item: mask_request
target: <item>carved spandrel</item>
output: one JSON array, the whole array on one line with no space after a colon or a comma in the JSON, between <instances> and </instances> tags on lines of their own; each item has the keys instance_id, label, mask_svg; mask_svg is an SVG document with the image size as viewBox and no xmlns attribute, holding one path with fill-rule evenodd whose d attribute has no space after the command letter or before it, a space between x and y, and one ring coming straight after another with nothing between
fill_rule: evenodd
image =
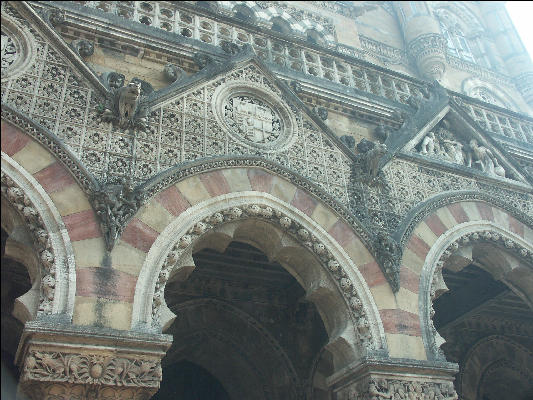
<instances>
[{"instance_id":1,"label":"carved spandrel","mask_svg":"<svg viewBox=\"0 0 533 400\"><path fill-rule=\"evenodd\" d=\"M145 193L137 188L133 188L131 181L124 179L117 185L110 184L93 192L91 196L91 201L96 212L99 218L106 242L107 251L111 251L116 241L120 236L127 222L137 211L145 200Z\"/></svg>"}]
</instances>

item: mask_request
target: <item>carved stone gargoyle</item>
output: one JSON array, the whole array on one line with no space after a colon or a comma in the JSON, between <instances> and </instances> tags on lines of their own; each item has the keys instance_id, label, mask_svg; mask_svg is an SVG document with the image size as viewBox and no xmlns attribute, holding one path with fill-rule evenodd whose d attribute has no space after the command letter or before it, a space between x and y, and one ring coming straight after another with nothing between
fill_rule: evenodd
<instances>
[{"instance_id":1,"label":"carved stone gargoyle","mask_svg":"<svg viewBox=\"0 0 533 400\"><path fill-rule=\"evenodd\" d=\"M120 236L127 222L137 211L145 200L146 196L145 192L138 188L134 188L130 180L123 179L117 184L108 184L105 186L94 190L90 197L90 200L96 213L99 218L108 251L112 250L116 241Z\"/></svg>"},{"instance_id":2,"label":"carved stone gargoyle","mask_svg":"<svg viewBox=\"0 0 533 400\"><path fill-rule=\"evenodd\" d=\"M363 138L356 146L359 153L356 157L353 168L354 177L358 180L373 186L379 184L386 185L381 173L381 167L380 163L383 157L387 152L387 148L385 144L376 143Z\"/></svg>"},{"instance_id":3,"label":"carved stone gargoyle","mask_svg":"<svg viewBox=\"0 0 533 400\"><path fill-rule=\"evenodd\" d=\"M147 116L150 109L143 103L143 99L146 95L142 92L150 92L149 88L144 90L141 80L134 79L128 85L117 88L110 88L104 104L98 106L97 110L100 115L101 120L105 122L111 122L115 125L123 129L146 129Z\"/></svg>"},{"instance_id":4,"label":"carved stone gargoyle","mask_svg":"<svg viewBox=\"0 0 533 400\"><path fill-rule=\"evenodd\" d=\"M375 238L374 245L375 255L380 266L394 293L395 293L399 290L400 278L400 267L402 255L401 247L393 238L383 231L378 231Z\"/></svg>"}]
</instances>

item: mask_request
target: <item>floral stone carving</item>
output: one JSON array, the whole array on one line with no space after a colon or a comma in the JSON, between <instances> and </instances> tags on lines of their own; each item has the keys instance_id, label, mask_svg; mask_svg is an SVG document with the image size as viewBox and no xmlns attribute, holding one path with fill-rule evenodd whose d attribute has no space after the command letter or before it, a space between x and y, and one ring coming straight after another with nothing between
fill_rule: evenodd
<instances>
[{"instance_id":1,"label":"floral stone carving","mask_svg":"<svg viewBox=\"0 0 533 400\"><path fill-rule=\"evenodd\" d=\"M119 386L146 387L158 387L162 376L161 366L159 361L95 355L72 354L68 353L31 350L26 357L22 373L22 380L48 381Z\"/></svg>"},{"instance_id":2,"label":"floral stone carving","mask_svg":"<svg viewBox=\"0 0 533 400\"><path fill-rule=\"evenodd\" d=\"M144 191L138 188L134 188L129 180L122 179L119 184L109 184L103 188L94 191L90 197L94 208L100 220L106 243L107 250L111 251L116 241L121 234L127 222L137 211L146 198Z\"/></svg>"},{"instance_id":3,"label":"floral stone carving","mask_svg":"<svg viewBox=\"0 0 533 400\"><path fill-rule=\"evenodd\" d=\"M457 400L458 398L452 382L428 382L412 381L400 379L391 379L372 377L344 388L338 392L336 399L341 400L353 400L360 399L369 400L392 399L446 400Z\"/></svg>"}]
</instances>

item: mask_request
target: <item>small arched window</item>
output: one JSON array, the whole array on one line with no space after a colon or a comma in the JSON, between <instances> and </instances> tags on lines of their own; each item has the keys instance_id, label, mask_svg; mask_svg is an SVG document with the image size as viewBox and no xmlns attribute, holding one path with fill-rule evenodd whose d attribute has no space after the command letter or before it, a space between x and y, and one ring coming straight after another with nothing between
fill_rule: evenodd
<instances>
[{"instance_id":1,"label":"small arched window","mask_svg":"<svg viewBox=\"0 0 533 400\"><path fill-rule=\"evenodd\" d=\"M474 63L475 59L470 48L467 40L462 30L458 26L452 27L448 27L441 21L439 21L442 32L447 41L448 51L450 54L463 59Z\"/></svg>"}]
</instances>

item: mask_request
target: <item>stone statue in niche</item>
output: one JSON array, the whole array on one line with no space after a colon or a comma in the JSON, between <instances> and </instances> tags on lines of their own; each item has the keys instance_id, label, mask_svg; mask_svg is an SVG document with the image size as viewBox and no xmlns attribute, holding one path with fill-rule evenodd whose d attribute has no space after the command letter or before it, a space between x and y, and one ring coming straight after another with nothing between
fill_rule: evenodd
<instances>
[{"instance_id":1,"label":"stone statue in niche","mask_svg":"<svg viewBox=\"0 0 533 400\"><path fill-rule=\"evenodd\" d=\"M359 152L358 158L360 159L360 165L362 170L367 176L369 182L373 182L377 178L380 171L379 168L379 164L383 156L387 151L386 145L378 143L375 143L365 139L363 139L357 144L357 149Z\"/></svg>"},{"instance_id":2,"label":"stone statue in niche","mask_svg":"<svg viewBox=\"0 0 533 400\"><path fill-rule=\"evenodd\" d=\"M72 41L71 46L74 50L80 57L85 58L90 57L94 52L94 47L93 43L87 40L81 39L77 40Z\"/></svg>"},{"instance_id":3,"label":"stone statue in niche","mask_svg":"<svg viewBox=\"0 0 533 400\"><path fill-rule=\"evenodd\" d=\"M184 77L185 73L182 68L181 68L174 64L167 64L164 68L163 73L166 80L172 83Z\"/></svg>"},{"instance_id":4,"label":"stone statue in niche","mask_svg":"<svg viewBox=\"0 0 533 400\"><path fill-rule=\"evenodd\" d=\"M485 147L479 145L475 139L472 139L469 144L471 152L469 152L467 160L467 166L472 167L472 164L478 164L481 170L486 173L497 176L505 177L505 171L503 167L498 163L497 158L493 155L492 151Z\"/></svg>"},{"instance_id":5,"label":"stone statue in niche","mask_svg":"<svg viewBox=\"0 0 533 400\"><path fill-rule=\"evenodd\" d=\"M445 161L478 169L491 176L506 177L506 170L500 164L497 158L490 149L478 144L477 140L473 139L468 143L462 142L453 135L447 128L447 124L441 123L426 135L415 149L420 154L425 156L438 158Z\"/></svg>"}]
</instances>

